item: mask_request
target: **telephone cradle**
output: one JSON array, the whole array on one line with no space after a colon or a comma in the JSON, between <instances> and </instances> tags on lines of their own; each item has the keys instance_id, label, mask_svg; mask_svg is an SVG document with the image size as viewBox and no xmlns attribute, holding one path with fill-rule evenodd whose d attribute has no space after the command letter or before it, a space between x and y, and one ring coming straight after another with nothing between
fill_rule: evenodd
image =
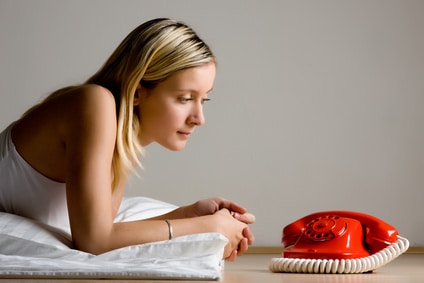
<instances>
[{"instance_id":1,"label":"telephone cradle","mask_svg":"<svg viewBox=\"0 0 424 283\"><path fill-rule=\"evenodd\" d=\"M283 253L281 258L272 258L269 267L270 271L275 272L300 273L330 273L334 274L357 273L363 273L370 272L390 262L406 251L410 245L408 240L398 235L397 229L385 222L373 216L359 212L343 211L325 211L310 214L284 227L282 234Z\"/></svg>"}]
</instances>

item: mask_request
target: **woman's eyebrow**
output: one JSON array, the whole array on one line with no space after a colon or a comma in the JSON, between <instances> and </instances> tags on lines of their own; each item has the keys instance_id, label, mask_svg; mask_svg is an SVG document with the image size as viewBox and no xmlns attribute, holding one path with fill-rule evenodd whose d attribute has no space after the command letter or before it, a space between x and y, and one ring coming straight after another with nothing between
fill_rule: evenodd
<instances>
[{"instance_id":1,"label":"woman's eyebrow","mask_svg":"<svg viewBox=\"0 0 424 283\"><path fill-rule=\"evenodd\" d=\"M188 89L182 88L178 88L180 89L175 89L176 92L183 92L198 93L198 90L187 88ZM213 90L213 88L212 88L205 93L208 94L212 92Z\"/></svg>"}]
</instances>

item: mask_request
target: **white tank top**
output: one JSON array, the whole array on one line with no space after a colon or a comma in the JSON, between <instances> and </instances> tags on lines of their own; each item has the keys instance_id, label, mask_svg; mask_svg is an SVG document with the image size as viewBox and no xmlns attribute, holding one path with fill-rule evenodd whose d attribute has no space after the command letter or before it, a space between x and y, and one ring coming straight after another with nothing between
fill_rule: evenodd
<instances>
[{"instance_id":1,"label":"white tank top","mask_svg":"<svg viewBox=\"0 0 424 283\"><path fill-rule=\"evenodd\" d=\"M11 132L14 122L0 134L0 211L14 214L37 220L70 233L70 228L66 200L66 190L65 183L56 182L48 178L37 171L26 162L17 151L14 145L11 136Z\"/></svg>"}]
</instances>

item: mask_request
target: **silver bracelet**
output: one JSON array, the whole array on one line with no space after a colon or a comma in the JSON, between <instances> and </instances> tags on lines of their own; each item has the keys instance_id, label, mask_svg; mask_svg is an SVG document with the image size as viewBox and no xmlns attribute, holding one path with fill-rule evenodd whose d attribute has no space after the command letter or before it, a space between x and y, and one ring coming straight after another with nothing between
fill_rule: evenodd
<instances>
[{"instance_id":1,"label":"silver bracelet","mask_svg":"<svg viewBox=\"0 0 424 283\"><path fill-rule=\"evenodd\" d=\"M166 219L165 222L167 223L169 230L169 239L170 241L173 237L173 228L170 220L168 219Z\"/></svg>"}]
</instances>

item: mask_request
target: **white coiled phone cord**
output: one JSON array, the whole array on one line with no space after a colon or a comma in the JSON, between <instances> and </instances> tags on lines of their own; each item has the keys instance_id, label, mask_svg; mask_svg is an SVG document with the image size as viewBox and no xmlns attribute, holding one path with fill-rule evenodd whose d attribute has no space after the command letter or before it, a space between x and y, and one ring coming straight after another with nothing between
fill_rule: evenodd
<instances>
[{"instance_id":1,"label":"white coiled phone cord","mask_svg":"<svg viewBox=\"0 0 424 283\"><path fill-rule=\"evenodd\" d=\"M409 241L405 238L397 236L397 241L376 253L366 257L354 259L342 259L338 260L326 259L312 259L290 258L272 258L269 267L270 271L275 272L298 273L322 273L320 274L329 273L337 274L348 273L362 273L374 270L388 263L406 251L409 246Z\"/></svg>"}]
</instances>

